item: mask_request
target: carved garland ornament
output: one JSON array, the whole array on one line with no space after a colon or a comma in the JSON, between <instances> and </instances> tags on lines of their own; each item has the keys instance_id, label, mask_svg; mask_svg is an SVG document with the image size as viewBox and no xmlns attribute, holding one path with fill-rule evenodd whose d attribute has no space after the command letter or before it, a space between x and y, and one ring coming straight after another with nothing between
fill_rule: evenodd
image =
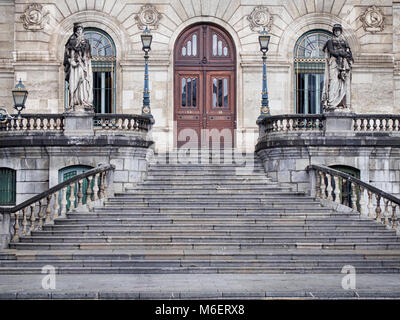
<instances>
[{"instance_id":1,"label":"carved garland ornament","mask_svg":"<svg viewBox=\"0 0 400 320\"><path fill-rule=\"evenodd\" d=\"M49 12L42 7L42 5L35 3L28 5L25 11L20 17L23 23L24 28L27 30L36 31L44 29L45 25L48 23L49 17Z\"/></svg>"},{"instance_id":2,"label":"carved garland ornament","mask_svg":"<svg viewBox=\"0 0 400 320\"><path fill-rule=\"evenodd\" d=\"M252 12L247 18L250 23L250 27L252 31L255 31L260 32L265 28L269 32L271 28L273 22L273 18L266 6L259 6L255 8Z\"/></svg>"},{"instance_id":3,"label":"carved garland ornament","mask_svg":"<svg viewBox=\"0 0 400 320\"><path fill-rule=\"evenodd\" d=\"M159 22L162 17L162 15L158 12L156 8L150 4L145 4L147 5L142 6L139 12L135 17L136 22L137 20L138 27L139 29L144 30L146 26L150 29L154 29L153 30L158 28Z\"/></svg>"},{"instance_id":4,"label":"carved garland ornament","mask_svg":"<svg viewBox=\"0 0 400 320\"><path fill-rule=\"evenodd\" d=\"M381 9L377 8L376 6L372 6L367 9L360 17L361 22L363 23L363 27L365 31L373 33L383 31L384 27L384 22L385 18L383 13Z\"/></svg>"}]
</instances>

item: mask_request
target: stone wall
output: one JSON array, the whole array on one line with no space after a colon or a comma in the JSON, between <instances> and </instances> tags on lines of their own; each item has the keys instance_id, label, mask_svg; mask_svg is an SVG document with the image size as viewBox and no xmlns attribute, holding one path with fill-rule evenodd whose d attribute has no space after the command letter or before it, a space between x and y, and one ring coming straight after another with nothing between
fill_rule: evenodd
<instances>
[{"instance_id":1,"label":"stone wall","mask_svg":"<svg viewBox=\"0 0 400 320\"><path fill-rule=\"evenodd\" d=\"M272 16L270 49L268 53L268 74L271 114L294 113L294 84L293 53L296 42L305 32L315 29L331 30L333 23L342 23L355 57L353 77L352 104L354 111L359 113L370 112L399 113L400 88L398 72L399 38L400 4L398 0L365 1L351 0L300 1L295 0L251 2L243 0L174 0L163 2L152 0L145 1L127 0L93 0L83 1L67 0L38 2L48 14L48 21L38 30L27 30L20 17L34 1L16 0L1 0L0 8L0 105L4 105L11 110L11 89L14 83L21 78L30 92L27 102L29 112L40 112L61 113L64 106L64 80L62 63L65 42L71 33L74 21L82 21L85 27L95 27L106 31L114 40L117 53L117 113L140 113L143 85L143 54L141 50L140 29L135 18L145 4L150 3L159 13L161 18L157 27L152 29L153 41L150 57L150 82L152 110L156 120L154 131L157 147L171 148L173 140L173 55L174 45L181 32L193 23L202 22L214 23L227 30L232 37L236 47L237 57L237 117L238 139L246 145L254 145L254 140L247 141L245 132L256 128L255 122L259 113L261 94L261 54L259 50L257 30L252 30L248 17L261 2ZM384 14L384 29L376 32L367 31L359 17L373 4Z\"/></svg>"},{"instance_id":2,"label":"stone wall","mask_svg":"<svg viewBox=\"0 0 400 320\"><path fill-rule=\"evenodd\" d=\"M125 188L132 188L146 177L147 173L148 162L152 155L152 149L136 147L120 147L116 146L96 147L81 146L59 147L44 147L0 148L0 167L4 167L16 170L16 203L18 204L58 184L59 182L59 170L70 166L81 165L96 167L101 164L112 164L116 166L114 178L114 188L115 192L125 191Z\"/></svg>"}]
</instances>

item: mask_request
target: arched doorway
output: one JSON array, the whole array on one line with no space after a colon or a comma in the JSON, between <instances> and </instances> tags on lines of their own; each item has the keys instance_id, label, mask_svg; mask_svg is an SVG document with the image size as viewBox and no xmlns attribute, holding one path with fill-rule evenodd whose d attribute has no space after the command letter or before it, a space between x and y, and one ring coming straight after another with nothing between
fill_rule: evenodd
<instances>
[{"instance_id":1,"label":"arched doorway","mask_svg":"<svg viewBox=\"0 0 400 320\"><path fill-rule=\"evenodd\" d=\"M196 24L183 31L179 37L174 50L174 116L177 126L175 141L175 146L180 147L184 145L207 147L216 147L221 146L227 148L234 147L234 131L236 123L236 51L232 39L228 33L215 25L211 24Z\"/></svg>"}]
</instances>

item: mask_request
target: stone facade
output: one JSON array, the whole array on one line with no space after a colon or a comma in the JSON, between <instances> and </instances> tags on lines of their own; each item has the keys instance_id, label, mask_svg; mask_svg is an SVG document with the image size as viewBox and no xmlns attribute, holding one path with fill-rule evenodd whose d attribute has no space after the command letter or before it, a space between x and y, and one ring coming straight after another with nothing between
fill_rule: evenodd
<instances>
[{"instance_id":1,"label":"stone facade","mask_svg":"<svg viewBox=\"0 0 400 320\"><path fill-rule=\"evenodd\" d=\"M173 79L174 75L173 58L174 46L180 34L186 27L199 22L208 22L216 24L223 28L231 35L236 47L237 57L237 140L239 146L255 145L254 135L250 133L257 129L256 125L261 97L261 55L258 42L258 28L264 24L270 31L272 37L268 54L268 78L271 114L294 114L294 71L293 54L296 41L307 31L317 29L330 30L335 23L342 24L345 36L348 40L355 58L352 83L352 109L358 113L398 113L400 94L399 74L400 48L399 44L400 14L400 4L399 0L365 1L351 0L307 1L287 0L283 1L207 0L192 1L186 0L157 1L151 0L144 2L133 0L90 0L86 1L54 0L38 3L47 21L37 22L33 30L24 26L27 19L20 19L35 1L1 0L0 6L0 104L11 110L12 103L11 90L17 80L21 79L30 91L26 109L33 113L60 113L64 111L63 49L75 21L82 22L85 27L94 27L106 31L115 42L117 59L116 69L116 113L141 113L144 63L140 37L143 25L142 20L150 19L153 42L150 54L150 83L152 112L156 121L154 128L154 138L158 150L173 148ZM364 24L372 20L364 14L373 6L382 14L383 24L372 30ZM154 8L155 16L140 16L147 4ZM41 17L33 16L27 20L33 23ZM256 9L261 7L261 14L257 14Z\"/></svg>"}]
</instances>

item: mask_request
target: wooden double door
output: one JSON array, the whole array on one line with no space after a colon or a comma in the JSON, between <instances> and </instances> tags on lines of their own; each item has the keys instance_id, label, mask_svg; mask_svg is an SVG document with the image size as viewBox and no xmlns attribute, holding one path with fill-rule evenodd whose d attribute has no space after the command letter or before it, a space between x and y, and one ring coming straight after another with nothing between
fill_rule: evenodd
<instances>
[{"instance_id":1,"label":"wooden double door","mask_svg":"<svg viewBox=\"0 0 400 320\"><path fill-rule=\"evenodd\" d=\"M177 147L186 146L233 148L235 143L234 129L236 128L236 79L235 48L229 35L218 27L208 24L200 24L192 27L184 31L179 38L175 47L174 62L175 75L174 84L174 119L176 123L176 133L175 142Z\"/></svg>"}]
</instances>

